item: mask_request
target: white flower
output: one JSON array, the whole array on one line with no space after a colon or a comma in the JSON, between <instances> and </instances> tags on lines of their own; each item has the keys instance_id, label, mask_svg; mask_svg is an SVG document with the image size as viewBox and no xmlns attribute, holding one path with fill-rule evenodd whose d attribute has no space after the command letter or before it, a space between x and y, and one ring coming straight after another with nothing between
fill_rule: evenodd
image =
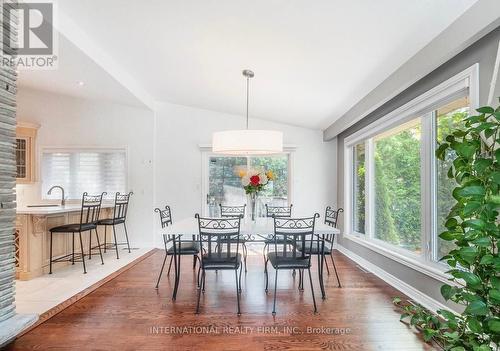
<instances>
[{"instance_id":1,"label":"white flower","mask_svg":"<svg viewBox=\"0 0 500 351\"><path fill-rule=\"evenodd\" d=\"M248 174L246 175L241 178L241 182L244 187L248 186L250 183L250 177Z\"/></svg>"},{"instance_id":2,"label":"white flower","mask_svg":"<svg viewBox=\"0 0 500 351\"><path fill-rule=\"evenodd\" d=\"M268 183L268 178L265 173L261 173L260 175L259 173L260 183L260 184L265 185Z\"/></svg>"}]
</instances>

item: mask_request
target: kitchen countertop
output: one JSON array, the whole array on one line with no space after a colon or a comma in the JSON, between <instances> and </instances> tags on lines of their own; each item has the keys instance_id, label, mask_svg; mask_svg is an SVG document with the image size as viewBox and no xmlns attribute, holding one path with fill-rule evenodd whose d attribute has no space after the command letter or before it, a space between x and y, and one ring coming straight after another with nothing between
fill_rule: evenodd
<instances>
[{"instance_id":1,"label":"kitchen countertop","mask_svg":"<svg viewBox=\"0 0 500 351\"><path fill-rule=\"evenodd\" d=\"M81 204L67 204L63 206L45 207L18 207L16 210L16 214L20 215L24 214L31 215L49 215L63 213L79 211L81 210ZM115 205L111 203L103 203L101 208L111 208Z\"/></svg>"}]
</instances>

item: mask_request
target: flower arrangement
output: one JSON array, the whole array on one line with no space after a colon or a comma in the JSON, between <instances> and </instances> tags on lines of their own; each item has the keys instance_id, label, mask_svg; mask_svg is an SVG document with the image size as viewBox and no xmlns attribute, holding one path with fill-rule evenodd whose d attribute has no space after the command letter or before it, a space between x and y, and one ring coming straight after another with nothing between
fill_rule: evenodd
<instances>
[{"instance_id":1,"label":"flower arrangement","mask_svg":"<svg viewBox=\"0 0 500 351\"><path fill-rule=\"evenodd\" d=\"M265 185L267 185L269 181L271 181L275 179L274 173L270 169L266 172L261 170L250 169L245 171L243 170L239 171L239 176L241 180L242 185L245 190L246 194L257 193L263 189Z\"/></svg>"}]
</instances>

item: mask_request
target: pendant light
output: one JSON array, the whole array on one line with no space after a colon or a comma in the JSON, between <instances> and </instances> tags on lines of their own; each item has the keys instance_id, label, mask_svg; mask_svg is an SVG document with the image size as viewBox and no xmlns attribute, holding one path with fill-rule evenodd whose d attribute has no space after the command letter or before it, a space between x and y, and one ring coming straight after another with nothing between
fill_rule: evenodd
<instances>
[{"instance_id":1,"label":"pendant light","mask_svg":"<svg viewBox=\"0 0 500 351\"><path fill-rule=\"evenodd\" d=\"M281 131L267 130L255 130L249 129L249 80L254 77L254 73L250 70L243 70L242 74L246 79L247 83L246 96L246 129L238 130L234 130L220 131L213 133L212 140L212 151L215 153L229 155L260 155L280 153L283 151L283 134Z\"/></svg>"}]
</instances>

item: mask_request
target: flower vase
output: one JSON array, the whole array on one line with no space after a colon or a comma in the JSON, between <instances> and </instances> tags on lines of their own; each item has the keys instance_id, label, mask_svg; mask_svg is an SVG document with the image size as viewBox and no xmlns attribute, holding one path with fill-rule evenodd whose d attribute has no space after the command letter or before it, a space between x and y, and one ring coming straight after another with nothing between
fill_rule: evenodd
<instances>
[{"instance_id":1,"label":"flower vase","mask_svg":"<svg viewBox=\"0 0 500 351\"><path fill-rule=\"evenodd\" d=\"M249 194L249 202L251 214L251 220L254 221L255 221L256 215L256 211L257 193L255 192L253 192Z\"/></svg>"}]
</instances>

